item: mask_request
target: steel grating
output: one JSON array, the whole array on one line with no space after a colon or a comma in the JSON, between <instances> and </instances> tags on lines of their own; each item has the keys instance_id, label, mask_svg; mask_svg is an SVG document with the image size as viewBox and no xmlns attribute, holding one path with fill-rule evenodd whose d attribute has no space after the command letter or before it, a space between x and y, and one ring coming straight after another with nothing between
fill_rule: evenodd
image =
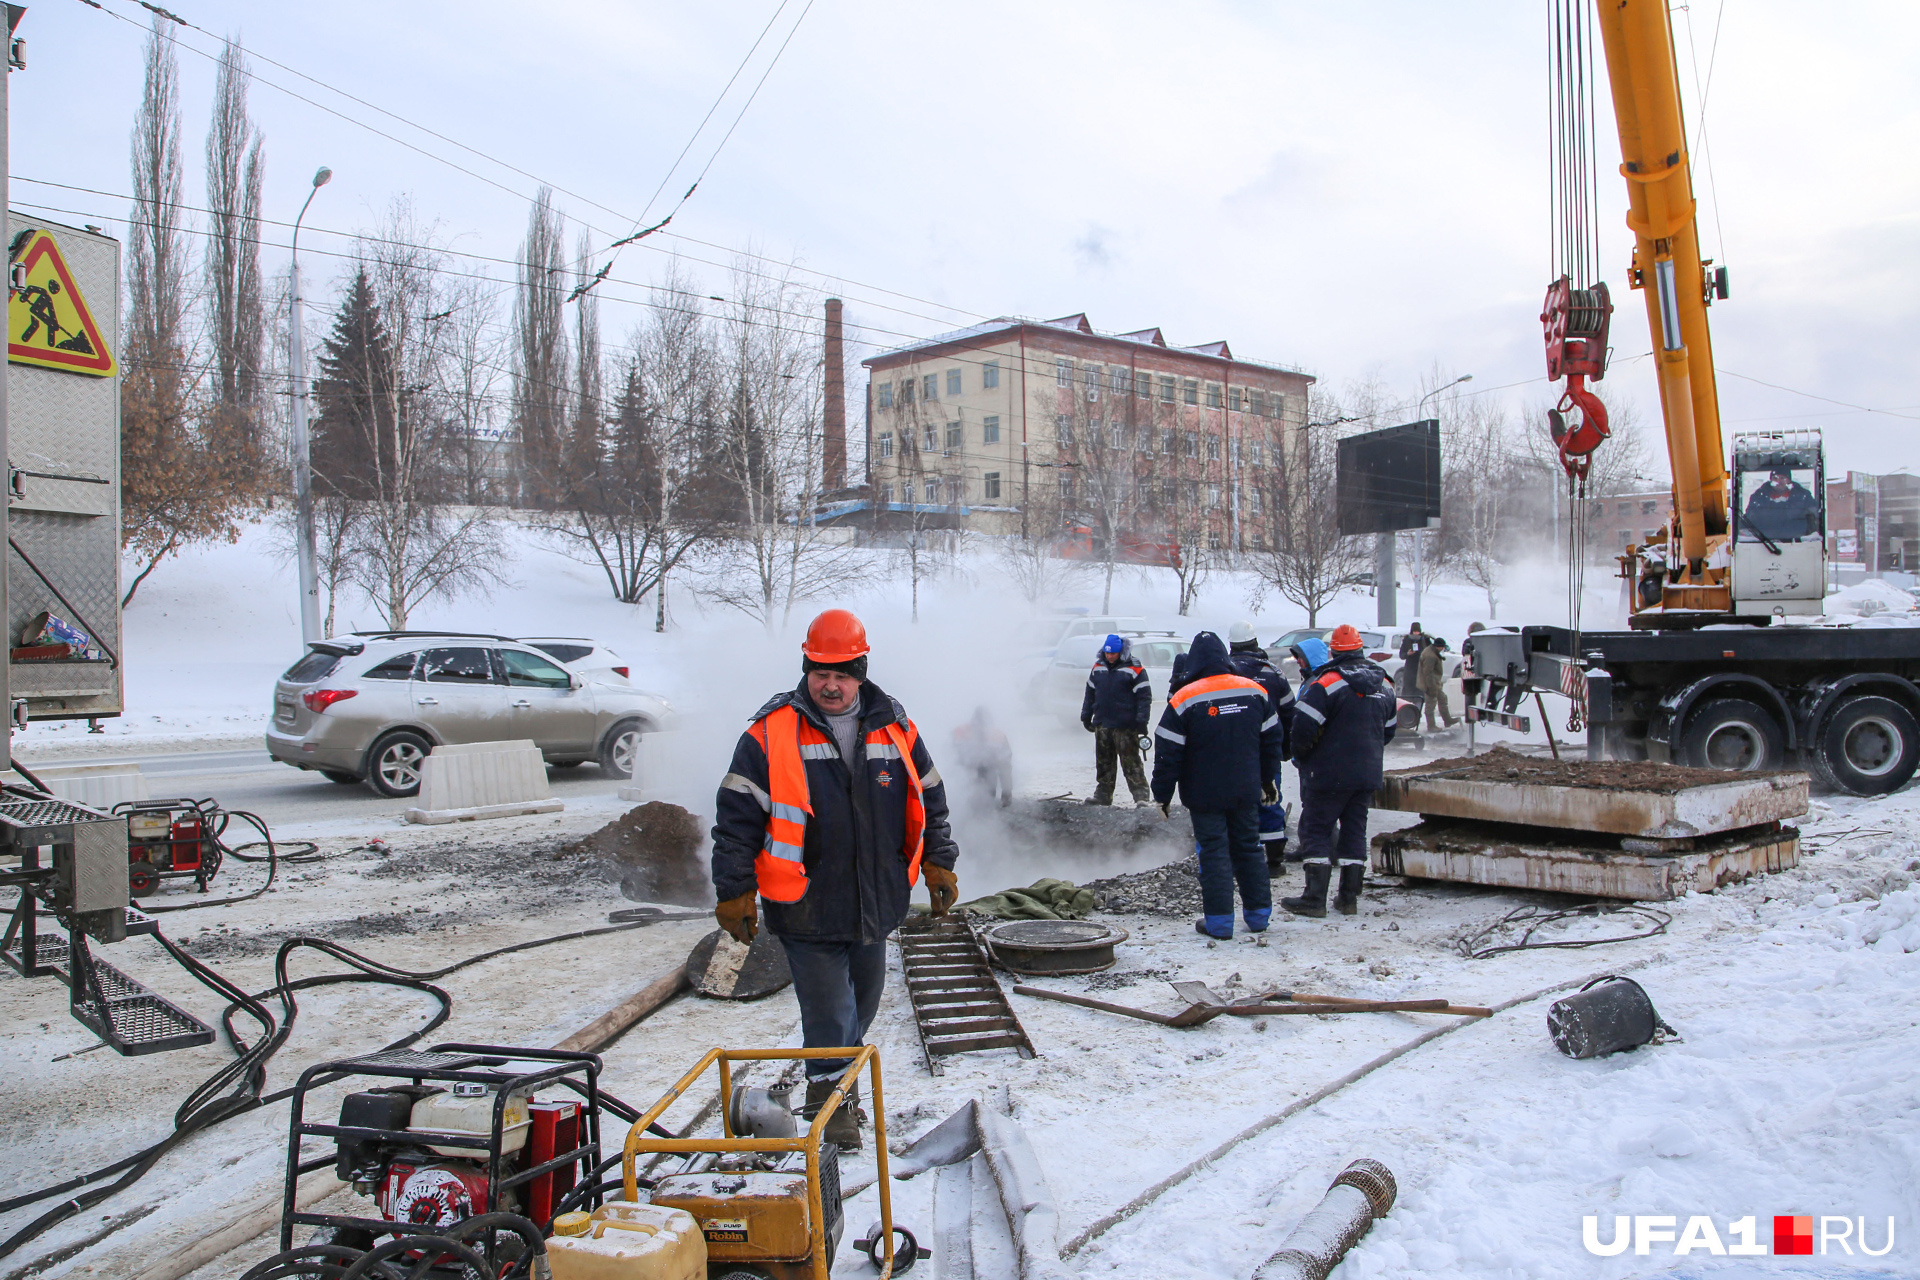
<instances>
[{"instance_id":1,"label":"steel grating","mask_svg":"<svg viewBox=\"0 0 1920 1280\"><path fill-rule=\"evenodd\" d=\"M110 815L62 800L61 799L18 801L0 804L0 822L11 826L30 827L105 823L112 821Z\"/></svg>"},{"instance_id":2,"label":"steel grating","mask_svg":"<svg viewBox=\"0 0 1920 1280\"><path fill-rule=\"evenodd\" d=\"M901 924L897 934L907 989L930 1073L943 1074L941 1058L952 1054L998 1048L1014 1048L1027 1059L1038 1055L993 975L985 953L970 926L960 919L913 916Z\"/></svg>"},{"instance_id":3,"label":"steel grating","mask_svg":"<svg viewBox=\"0 0 1920 1280\"><path fill-rule=\"evenodd\" d=\"M407 1050L392 1050L361 1056L335 1065L345 1069L376 1068L413 1071L454 1070L484 1061L482 1055L468 1053L422 1052Z\"/></svg>"},{"instance_id":4,"label":"steel grating","mask_svg":"<svg viewBox=\"0 0 1920 1280\"><path fill-rule=\"evenodd\" d=\"M104 961L92 957L89 962L97 984L99 999L90 990L72 1003L70 1013L124 1056L136 1056L211 1043L215 1035L210 1027Z\"/></svg>"}]
</instances>

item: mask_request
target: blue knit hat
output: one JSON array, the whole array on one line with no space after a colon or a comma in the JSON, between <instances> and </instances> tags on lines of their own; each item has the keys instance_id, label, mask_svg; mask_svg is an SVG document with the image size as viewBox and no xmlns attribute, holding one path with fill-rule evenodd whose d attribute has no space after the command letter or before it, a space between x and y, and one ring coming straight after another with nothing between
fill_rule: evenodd
<instances>
[{"instance_id":1,"label":"blue knit hat","mask_svg":"<svg viewBox=\"0 0 1920 1280\"><path fill-rule=\"evenodd\" d=\"M1331 652L1324 640L1310 637L1302 640L1293 646L1293 651L1301 656L1306 661L1309 674L1326 665L1331 659Z\"/></svg>"},{"instance_id":2,"label":"blue knit hat","mask_svg":"<svg viewBox=\"0 0 1920 1280\"><path fill-rule=\"evenodd\" d=\"M1102 646L1102 652L1115 654L1123 652L1126 642L1117 634L1108 634Z\"/></svg>"}]
</instances>

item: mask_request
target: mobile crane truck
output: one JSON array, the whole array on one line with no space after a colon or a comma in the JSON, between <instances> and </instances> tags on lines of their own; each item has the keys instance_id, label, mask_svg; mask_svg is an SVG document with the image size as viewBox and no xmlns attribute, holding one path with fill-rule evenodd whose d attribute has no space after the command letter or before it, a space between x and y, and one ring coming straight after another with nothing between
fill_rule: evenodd
<instances>
[{"instance_id":1,"label":"mobile crane truck","mask_svg":"<svg viewBox=\"0 0 1920 1280\"><path fill-rule=\"evenodd\" d=\"M1608 434L1605 408L1587 385L1605 374L1612 304L1603 281L1580 287L1579 272L1598 268L1586 104L1591 33L1597 24L1617 125L1635 243L1628 279L1645 297L1673 481L1673 509L1666 527L1644 546L1628 546L1618 560L1630 602L1628 631L1580 630L1576 582L1572 624L1478 633L1465 642L1467 721L1527 729L1522 700L1540 691L1564 695L1586 727L1588 759L1656 760L1738 771L1803 767L1828 788L1856 795L1884 794L1904 786L1920 762L1920 628L1855 628L1821 623L1827 576L1823 448L1819 432L1766 432L1735 435L1729 468L1723 448L1708 321L1709 304L1728 295L1726 270L1701 259L1671 20L1665 0L1553 0L1557 126L1555 212L1563 273L1549 288L1543 315L1549 377L1568 384L1549 421L1575 502L1583 501L1588 465Z\"/></svg>"}]
</instances>

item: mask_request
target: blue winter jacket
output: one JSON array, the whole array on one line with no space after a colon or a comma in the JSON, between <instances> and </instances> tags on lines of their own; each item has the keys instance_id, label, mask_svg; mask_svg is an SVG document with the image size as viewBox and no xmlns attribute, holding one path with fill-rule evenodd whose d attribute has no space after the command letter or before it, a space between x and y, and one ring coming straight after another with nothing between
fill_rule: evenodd
<instances>
[{"instance_id":1,"label":"blue winter jacket","mask_svg":"<svg viewBox=\"0 0 1920 1280\"><path fill-rule=\"evenodd\" d=\"M1182 803L1192 811L1222 811L1254 807L1260 803L1264 785L1276 776L1283 758L1284 737L1281 718L1271 705L1267 691L1259 683L1233 673L1225 644L1211 632L1200 632L1193 641L1189 682L1172 694L1156 728L1152 792L1156 802L1170 802L1177 786Z\"/></svg>"},{"instance_id":2,"label":"blue winter jacket","mask_svg":"<svg viewBox=\"0 0 1920 1280\"><path fill-rule=\"evenodd\" d=\"M1257 682L1267 691L1270 703L1280 717L1282 738L1282 760L1290 754L1290 738L1295 698L1289 683L1271 661L1265 651L1256 644L1249 642L1243 646L1236 646L1230 651L1229 660L1234 673Z\"/></svg>"},{"instance_id":3,"label":"blue winter jacket","mask_svg":"<svg viewBox=\"0 0 1920 1280\"><path fill-rule=\"evenodd\" d=\"M1398 704L1385 671L1359 653L1341 655L1314 672L1304 684L1296 702L1292 736L1292 758L1300 774L1302 790L1358 791L1376 789L1382 782L1384 745L1393 739Z\"/></svg>"},{"instance_id":4,"label":"blue winter jacket","mask_svg":"<svg viewBox=\"0 0 1920 1280\"><path fill-rule=\"evenodd\" d=\"M1110 666L1103 655L1095 658L1086 684L1080 715L1082 722L1091 721L1096 727L1124 729L1145 733L1148 727L1152 698L1150 681L1144 670L1134 658L1129 644Z\"/></svg>"}]
</instances>

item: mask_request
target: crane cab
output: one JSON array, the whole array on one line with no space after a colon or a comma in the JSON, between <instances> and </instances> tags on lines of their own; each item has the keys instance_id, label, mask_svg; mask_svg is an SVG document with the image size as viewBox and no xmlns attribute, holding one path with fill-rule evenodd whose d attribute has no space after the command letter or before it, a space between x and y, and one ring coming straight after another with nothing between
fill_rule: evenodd
<instances>
[{"instance_id":1,"label":"crane cab","mask_svg":"<svg viewBox=\"0 0 1920 1280\"><path fill-rule=\"evenodd\" d=\"M1739 618L1821 614L1827 587L1825 487L1822 440L1818 432L1762 432L1736 435L1732 449L1731 556L1732 613Z\"/></svg>"}]
</instances>

